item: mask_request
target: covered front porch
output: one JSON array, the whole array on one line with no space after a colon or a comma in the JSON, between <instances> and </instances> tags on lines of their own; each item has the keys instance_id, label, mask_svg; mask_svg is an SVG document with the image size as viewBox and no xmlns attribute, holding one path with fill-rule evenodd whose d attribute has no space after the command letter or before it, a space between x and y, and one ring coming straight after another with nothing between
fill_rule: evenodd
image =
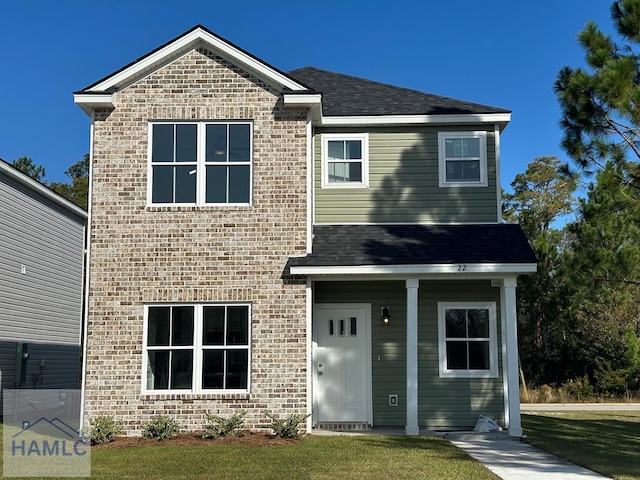
<instances>
[{"instance_id":1,"label":"covered front porch","mask_svg":"<svg viewBox=\"0 0 640 480\"><path fill-rule=\"evenodd\" d=\"M495 240L497 227L504 234L500 245L483 249L498 252L503 257L515 249L522 252L515 256L519 261L500 262L496 256L493 261L473 262L474 255L460 254L458 261L444 263L442 258L468 229L445 227L407 226L368 226L368 238L358 226L334 226L315 230L314 251L306 257L291 260L291 274L307 276L308 324L312 332L309 361L309 401L313 408L309 426L318 429L332 425L346 425L351 429L401 429L406 435L418 435L423 432L472 430L479 415L492 417L514 437L522 436L519 407L516 302L516 275L535 271L535 259L519 227L492 224L488 229ZM374 229L384 229L388 248L377 245L373 256L371 250ZM482 250L483 242L476 236L467 243ZM434 236L439 238L439 248L433 248Z\"/></svg>"}]
</instances>

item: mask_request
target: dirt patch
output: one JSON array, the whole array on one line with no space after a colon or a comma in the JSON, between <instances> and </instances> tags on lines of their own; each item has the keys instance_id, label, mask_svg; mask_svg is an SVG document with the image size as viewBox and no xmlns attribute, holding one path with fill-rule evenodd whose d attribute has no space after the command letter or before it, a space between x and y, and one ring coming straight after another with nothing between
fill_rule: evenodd
<instances>
[{"instance_id":1,"label":"dirt patch","mask_svg":"<svg viewBox=\"0 0 640 480\"><path fill-rule=\"evenodd\" d=\"M195 432L191 433L180 434L163 441L159 441L155 439L144 439L140 437L115 437L113 441L91 447L100 449L106 448L145 447L174 446L196 446L219 445L239 445L262 446L269 446L286 445L298 442L301 439L290 439L278 437L274 435L257 432L245 432L240 436L221 437L216 439L204 439L201 432Z\"/></svg>"}]
</instances>

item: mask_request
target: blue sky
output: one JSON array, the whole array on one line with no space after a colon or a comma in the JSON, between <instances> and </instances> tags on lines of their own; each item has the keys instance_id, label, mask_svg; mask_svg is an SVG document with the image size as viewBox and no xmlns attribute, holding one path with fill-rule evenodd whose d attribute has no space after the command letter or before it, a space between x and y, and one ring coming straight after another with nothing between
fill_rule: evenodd
<instances>
[{"instance_id":1,"label":"blue sky","mask_svg":"<svg viewBox=\"0 0 640 480\"><path fill-rule=\"evenodd\" d=\"M512 120L502 136L502 183L505 188L535 157L553 155L566 158L560 147L559 110L552 86L562 66L583 66L584 58L575 36L592 19L607 33L613 32L609 11L611 0L542 0L521 2L514 0L419 0L387 2L376 0L326 0L318 2L248 0L232 2L212 1L120 0L103 2L67 0L24 0L3 3L0 21L0 157L8 162L25 155L46 168L46 181L67 181L64 171L89 151L89 119L73 102L72 92L82 89L191 28L198 23L283 71L309 65L391 84L512 110Z\"/></svg>"}]
</instances>

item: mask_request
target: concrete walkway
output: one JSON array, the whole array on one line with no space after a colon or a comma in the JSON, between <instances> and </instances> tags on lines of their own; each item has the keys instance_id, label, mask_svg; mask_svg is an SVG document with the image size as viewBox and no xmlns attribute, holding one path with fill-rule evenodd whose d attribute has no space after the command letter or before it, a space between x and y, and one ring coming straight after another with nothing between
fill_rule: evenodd
<instances>
[{"instance_id":1,"label":"concrete walkway","mask_svg":"<svg viewBox=\"0 0 640 480\"><path fill-rule=\"evenodd\" d=\"M537 449L523 442L507 438L503 439L478 439L466 438L456 439L455 436L446 437L455 445L483 464L491 471L504 480L592 480L609 478L582 467L572 464L550 454Z\"/></svg>"}]
</instances>

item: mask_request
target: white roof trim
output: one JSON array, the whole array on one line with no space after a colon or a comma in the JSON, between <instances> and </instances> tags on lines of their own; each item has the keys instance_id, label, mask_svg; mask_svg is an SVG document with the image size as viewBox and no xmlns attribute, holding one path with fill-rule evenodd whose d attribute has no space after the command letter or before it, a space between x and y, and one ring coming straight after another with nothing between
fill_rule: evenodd
<instances>
[{"instance_id":1,"label":"white roof trim","mask_svg":"<svg viewBox=\"0 0 640 480\"><path fill-rule=\"evenodd\" d=\"M499 263L491 264L485 263L483 264L432 264L410 265L370 265L348 266L290 266L290 273L296 275L421 275L446 274L460 276L475 274L509 274L532 273L536 272L537 264L505 264Z\"/></svg>"},{"instance_id":2,"label":"white roof trim","mask_svg":"<svg viewBox=\"0 0 640 480\"><path fill-rule=\"evenodd\" d=\"M114 96L113 94L103 93L83 93L79 92L74 94L74 102L88 114L90 115L91 110L98 108L115 108Z\"/></svg>"},{"instance_id":3,"label":"white roof trim","mask_svg":"<svg viewBox=\"0 0 640 480\"><path fill-rule=\"evenodd\" d=\"M171 56L177 52L187 49L198 42L202 41L227 59L259 73L275 83L295 91L308 90L302 85L250 55L200 27L188 33L119 72L112 75L87 90L87 92L94 92L105 91L123 84L127 83L130 78L160 63L166 58Z\"/></svg>"},{"instance_id":4,"label":"white roof trim","mask_svg":"<svg viewBox=\"0 0 640 480\"><path fill-rule=\"evenodd\" d=\"M405 124L453 124L476 123L508 123L511 117L511 113L499 113L495 114L473 114L451 115L391 115L369 116L322 116L322 125L333 126L366 125L382 125Z\"/></svg>"},{"instance_id":5,"label":"white roof trim","mask_svg":"<svg viewBox=\"0 0 640 480\"><path fill-rule=\"evenodd\" d=\"M22 184L66 209L80 216L85 220L87 217L87 212L80 207L30 177L2 161L0 161L0 172L4 173L10 178Z\"/></svg>"},{"instance_id":6,"label":"white roof trim","mask_svg":"<svg viewBox=\"0 0 640 480\"><path fill-rule=\"evenodd\" d=\"M309 107L321 104L321 94L298 94L284 93L284 103L285 105Z\"/></svg>"}]
</instances>

